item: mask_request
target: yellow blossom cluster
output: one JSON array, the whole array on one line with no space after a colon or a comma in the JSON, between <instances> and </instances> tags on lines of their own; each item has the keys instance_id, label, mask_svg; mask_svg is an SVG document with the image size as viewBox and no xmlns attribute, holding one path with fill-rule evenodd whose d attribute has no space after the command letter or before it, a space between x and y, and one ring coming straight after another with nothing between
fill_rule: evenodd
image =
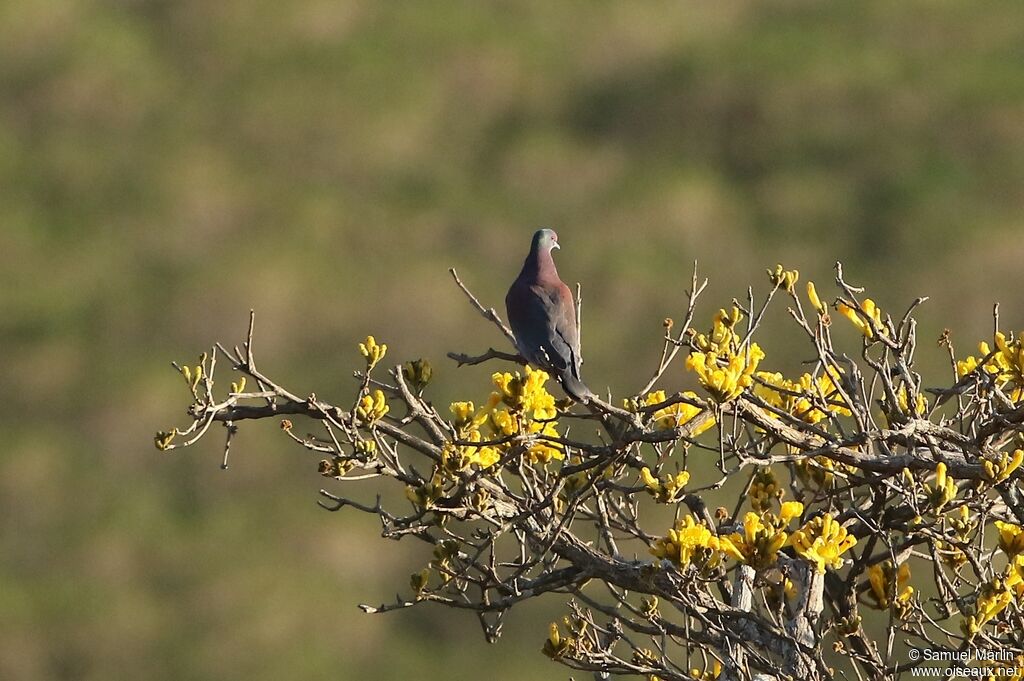
<instances>
[{"instance_id":1,"label":"yellow blossom cluster","mask_svg":"<svg viewBox=\"0 0 1024 681\"><path fill-rule=\"evenodd\" d=\"M207 353L203 352L199 358L199 364L192 368L186 364L181 366L179 370L193 394L196 396L199 384L204 379L204 367L208 358Z\"/></svg>"},{"instance_id":2,"label":"yellow blossom cluster","mask_svg":"<svg viewBox=\"0 0 1024 681\"><path fill-rule=\"evenodd\" d=\"M929 501L938 512L940 510L955 498L957 493L957 486L955 481L947 472L947 465L943 462L939 462L936 467L936 477L932 484L924 483L923 487Z\"/></svg>"},{"instance_id":3,"label":"yellow blossom cluster","mask_svg":"<svg viewBox=\"0 0 1024 681\"><path fill-rule=\"evenodd\" d=\"M719 356L713 353L691 353L686 362L687 368L695 372L700 382L716 400L723 403L736 398L753 382L752 375L761 359L766 355L755 342L744 350Z\"/></svg>"},{"instance_id":4,"label":"yellow blossom cluster","mask_svg":"<svg viewBox=\"0 0 1024 681\"><path fill-rule=\"evenodd\" d=\"M877 609L885 610L895 605L896 613L901 618L907 615L914 592L914 588L908 584L910 577L910 564L905 562L897 568L893 567L891 560L868 566L869 595Z\"/></svg>"},{"instance_id":5,"label":"yellow blossom cluster","mask_svg":"<svg viewBox=\"0 0 1024 681\"><path fill-rule=\"evenodd\" d=\"M382 391L378 389L374 391L373 395L367 394L361 398L356 407L356 415L363 424L371 425L378 421L389 412L390 408L387 404L385 397Z\"/></svg>"},{"instance_id":6,"label":"yellow blossom cluster","mask_svg":"<svg viewBox=\"0 0 1024 681\"><path fill-rule=\"evenodd\" d=\"M965 504L958 507L957 513L951 515L947 514L944 519L965 544L970 538L973 531L978 526L978 520L972 515L968 506Z\"/></svg>"},{"instance_id":7,"label":"yellow blossom cluster","mask_svg":"<svg viewBox=\"0 0 1024 681\"><path fill-rule=\"evenodd\" d=\"M958 507L956 512L943 514L944 521L953 531L956 536L947 540L935 540L935 547L941 561L951 569L956 570L967 562L967 556L960 546L965 546L971 541L972 535L979 523L978 519L974 517L966 503ZM913 480L908 471L904 470L904 477Z\"/></svg>"},{"instance_id":8,"label":"yellow blossom cluster","mask_svg":"<svg viewBox=\"0 0 1024 681\"><path fill-rule=\"evenodd\" d=\"M1003 391L1014 402L1020 401L1024 395L1024 342L1021 337L1007 339L1003 332L995 332L994 339L996 349L994 352L986 341L979 342L979 357L971 356L957 362L957 373L961 377L979 369L993 377L996 387Z\"/></svg>"},{"instance_id":9,"label":"yellow blossom cluster","mask_svg":"<svg viewBox=\"0 0 1024 681\"><path fill-rule=\"evenodd\" d=\"M679 568L694 564L702 573L719 566L724 558L729 557L758 569L770 566L776 562L779 550L785 545L789 537L786 530L787 526L804 512L803 504L795 501L782 503L778 516L770 512L760 513L748 512L743 519L743 532L736 532L728 536L719 536L714 529L690 516L676 523L666 536L657 540L649 551L656 557L669 560Z\"/></svg>"},{"instance_id":10,"label":"yellow blossom cluster","mask_svg":"<svg viewBox=\"0 0 1024 681\"><path fill-rule=\"evenodd\" d=\"M699 351L721 354L735 350L739 343L739 339L734 329L743 318L742 312L734 305L729 312L721 308L714 317L711 332L707 334L694 334L694 344Z\"/></svg>"},{"instance_id":11,"label":"yellow blossom cluster","mask_svg":"<svg viewBox=\"0 0 1024 681\"><path fill-rule=\"evenodd\" d=\"M798 477L805 485L822 491L830 489L835 484L835 472L848 473L855 471L853 467L835 461L825 456L817 456L815 457L806 457L797 461L794 466Z\"/></svg>"},{"instance_id":12,"label":"yellow blossom cluster","mask_svg":"<svg viewBox=\"0 0 1024 681\"><path fill-rule=\"evenodd\" d=\"M792 293L795 285L799 278L799 270L785 270L781 264L778 264L774 270L768 269L767 272L770 283L777 288L782 288L786 291Z\"/></svg>"},{"instance_id":13,"label":"yellow blossom cluster","mask_svg":"<svg viewBox=\"0 0 1024 681\"><path fill-rule=\"evenodd\" d=\"M715 315L710 335L697 334L693 342L697 350L692 352L686 360L686 367L695 373L702 386L719 402L726 402L737 397L753 383L753 375L765 354L755 342L743 348L735 328L743 316L735 305L728 314L723 308Z\"/></svg>"},{"instance_id":14,"label":"yellow blossom cluster","mask_svg":"<svg viewBox=\"0 0 1024 681\"><path fill-rule=\"evenodd\" d=\"M963 550L956 544L952 542L941 540L936 540L935 544L936 550L940 558L947 567L954 569L958 568L967 562L967 557Z\"/></svg>"},{"instance_id":15,"label":"yellow blossom cluster","mask_svg":"<svg viewBox=\"0 0 1024 681\"><path fill-rule=\"evenodd\" d=\"M474 465L480 468L487 468L497 463L500 459L500 452L495 446L485 445L478 446L463 444L457 446L450 443L442 449L442 462L447 469L452 472L464 470ZM454 402L450 406L458 439L463 442L479 443L484 440L479 428L487 421L488 415L484 409L477 413L474 407L474 402Z\"/></svg>"},{"instance_id":16,"label":"yellow blossom cluster","mask_svg":"<svg viewBox=\"0 0 1024 681\"><path fill-rule=\"evenodd\" d=\"M550 376L545 371L527 366L524 377L518 373L499 372L492 375L492 380L497 390L492 393L486 407L492 432L498 436L523 435L542 435L548 437L559 437L555 420L557 413L554 397L544 387ZM551 441L537 440L528 448L527 455L532 463L546 463L564 458L564 451L560 445Z\"/></svg>"},{"instance_id":17,"label":"yellow blossom cluster","mask_svg":"<svg viewBox=\"0 0 1024 681\"><path fill-rule=\"evenodd\" d=\"M1024 529L1019 525L997 520L995 525L999 533L998 540L998 547L1009 559L1003 573L982 586L973 608L964 611L961 623L961 629L965 635L972 637L981 631L985 625L1000 614L1006 607L1015 602L1019 605L1024 599Z\"/></svg>"},{"instance_id":18,"label":"yellow blossom cluster","mask_svg":"<svg viewBox=\"0 0 1024 681\"><path fill-rule=\"evenodd\" d=\"M1012 560L1024 552L1024 528L1015 524L997 520L995 525L999 533L998 543L998 547Z\"/></svg>"},{"instance_id":19,"label":"yellow blossom cluster","mask_svg":"<svg viewBox=\"0 0 1024 681\"><path fill-rule=\"evenodd\" d=\"M507 372L497 372L492 375L492 380L497 390L492 393L488 406L492 409L503 403L514 411L529 414L535 419L552 419L557 415L554 397L544 388L549 376L545 371L526 366L524 376Z\"/></svg>"},{"instance_id":20,"label":"yellow blossom cluster","mask_svg":"<svg viewBox=\"0 0 1024 681\"><path fill-rule=\"evenodd\" d=\"M344 477L355 465L353 461L340 457L336 457L331 459L324 459L320 461L318 468L318 472L325 477L340 479Z\"/></svg>"},{"instance_id":21,"label":"yellow blossom cluster","mask_svg":"<svg viewBox=\"0 0 1024 681\"><path fill-rule=\"evenodd\" d=\"M435 467L431 480L419 486L409 485L405 495L417 506L427 508L443 496L445 486L451 484L458 474L473 468L481 470L495 466L514 445L510 436L542 435L549 437L560 437L555 419L557 415L554 398L544 387L549 377L546 372L526 367L525 376L518 373L499 372L492 375L494 389L485 405L478 409L472 401L455 401L449 405L455 437L442 447L440 463ZM526 457L530 463L545 463L565 458L562 446L555 442L536 440L527 448ZM485 491L477 490L470 502L473 507L483 511L491 503ZM365 405L369 409L375 404L372 399Z\"/></svg>"},{"instance_id":22,"label":"yellow blossom cluster","mask_svg":"<svg viewBox=\"0 0 1024 681\"><path fill-rule=\"evenodd\" d=\"M748 494L752 509L759 513L771 510L773 502L781 499L784 495L784 490L779 484L774 473L770 467L764 467L757 470L753 475L749 489Z\"/></svg>"},{"instance_id":23,"label":"yellow blossom cluster","mask_svg":"<svg viewBox=\"0 0 1024 681\"><path fill-rule=\"evenodd\" d=\"M569 632L569 636L563 636L560 632L558 624L553 621L549 626L549 634L543 646L542 651L545 655L553 659L572 656L580 653L584 654L590 651L592 647L591 638L588 634L588 624L584 619L574 616L565 616L563 621Z\"/></svg>"},{"instance_id":24,"label":"yellow blossom cluster","mask_svg":"<svg viewBox=\"0 0 1024 681\"><path fill-rule=\"evenodd\" d=\"M911 409L910 399L906 385L901 385L896 394L898 405L902 413L918 417L924 416L927 411L928 405L927 400L921 392L916 392L913 403L913 408Z\"/></svg>"},{"instance_id":25,"label":"yellow blossom cluster","mask_svg":"<svg viewBox=\"0 0 1024 681\"><path fill-rule=\"evenodd\" d=\"M692 668L690 671L690 677L696 681L716 681L721 675L722 669L722 665L720 661L714 658L710 667L705 669L703 672L696 668Z\"/></svg>"},{"instance_id":26,"label":"yellow blossom cluster","mask_svg":"<svg viewBox=\"0 0 1024 681\"><path fill-rule=\"evenodd\" d=\"M848 416L852 414L842 399L837 385L839 381L839 370L830 367L817 377L805 372L797 381L791 381L783 377L781 373L761 371L755 373L757 380L753 392L770 404L808 423L815 424L826 418L830 414Z\"/></svg>"},{"instance_id":27,"label":"yellow blossom cluster","mask_svg":"<svg viewBox=\"0 0 1024 681\"><path fill-rule=\"evenodd\" d=\"M791 544L798 554L816 566L818 573L824 573L827 567L841 568L844 562L842 554L856 545L856 539L829 514L827 513L809 521L792 535Z\"/></svg>"},{"instance_id":28,"label":"yellow blossom cluster","mask_svg":"<svg viewBox=\"0 0 1024 681\"><path fill-rule=\"evenodd\" d=\"M465 443L485 443L489 440L518 435L541 435L559 438L555 419L557 415L554 397L547 391L545 384L550 377L545 371L526 367L524 376L518 373L498 372L491 376L495 388L485 405L478 410L472 401L459 401L449 404L457 437L464 444L446 446L444 453L446 468L462 470L471 465L485 468L496 464L511 444L490 445L484 444L478 446ZM537 440L527 449L527 456L532 463L547 463L553 459L560 460L565 456L561 446L553 442Z\"/></svg>"},{"instance_id":29,"label":"yellow blossom cluster","mask_svg":"<svg viewBox=\"0 0 1024 681\"><path fill-rule=\"evenodd\" d=\"M464 471L473 466L483 469L491 467L500 461L501 455L496 447L487 445L480 446L470 445L455 445L448 443L442 448L442 465L450 472ZM472 442L481 442L482 438L481 433L475 430L465 435L465 440Z\"/></svg>"},{"instance_id":30,"label":"yellow blossom cluster","mask_svg":"<svg viewBox=\"0 0 1024 681\"><path fill-rule=\"evenodd\" d=\"M683 402L678 402L655 411L652 416L658 430L670 430L687 424L702 411L699 407ZM645 396L641 404L645 406L659 405L668 399L664 390L658 390L649 393ZM715 423L715 419L708 419L693 431L692 436L697 436L712 427ZM698 396L692 390L681 393L683 397L696 400ZM637 404L628 400L623 400L624 407L628 409Z\"/></svg>"},{"instance_id":31,"label":"yellow blossom cluster","mask_svg":"<svg viewBox=\"0 0 1024 681\"><path fill-rule=\"evenodd\" d=\"M887 329L883 326L882 313L871 298L866 298L861 302L859 311L842 302L837 303L837 310L844 316L869 340L874 339L876 332L884 336L888 334Z\"/></svg>"},{"instance_id":32,"label":"yellow blossom cluster","mask_svg":"<svg viewBox=\"0 0 1024 681\"><path fill-rule=\"evenodd\" d=\"M698 522L691 515L676 523L674 528L669 530L667 536L657 540L649 551L658 559L667 559L680 568L692 564L702 571L714 568L720 564L723 554L735 555L736 550L728 538L720 537L710 528L702 522Z\"/></svg>"},{"instance_id":33,"label":"yellow blossom cluster","mask_svg":"<svg viewBox=\"0 0 1024 681\"><path fill-rule=\"evenodd\" d=\"M177 428L174 428L169 431L158 431L155 436L154 440L156 448L161 451L165 451L171 448L172 443L174 439L178 434Z\"/></svg>"},{"instance_id":34,"label":"yellow blossom cluster","mask_svg":"<svg viewBox=\"0 0 1024 681\"><path fill-rule=\"evenodd\" d=\"M982 463L986 478L993 483L998 483L1005 480L1017 469L1024 463L1024 450L1020 449L1016 449L1012 454L1005 452L1001 452L998 459L994 461L987 459L983 459Z\"/></svg>"},{"instance_id":35,"label":"yellow blossom cluster","mask_svg":"<svg viewBox=\"0 0 1024 681\"><path fill-rule=\"evenodd\" d=\"M728 555L757 569L767 567L776 561L778 552L787 542L788 536L785 529L793 518L800 516L803 512L803 504L794 501L784 503L778 517L770 513L759 513L749 512L744 517L742 533L735 533L730 536L728 542L723 544L722 549Z\"/></svg>"},{"instance_id":36,"label":"yellow blossom cluster","mask_svg":"<svg viewBox=\"0 0 1024 681\"><path fill-rule=\"evenodd\" d=\"M364 342L359 344L359 349L366 361L368 370L374 368L385 355L387 351L387 344L378 344L373 335L371 335L366 338Z\"/></svg>"},{"instance_id":37,"label":"yellow blossom cluster","mask_svg":"<svg viewBox=\"0 0 1024 681\"><path fill-rule=\"evenodd\" d=\"M1012 586L1007 579L998 577L983 585L973 608L973 612L964 613L960 626L962 632L971 639L980 632L984 626L1001 613L1014 599L1014 592L1011 590Z\"/></svg>"},{"instance_id":38,"label":"yellow blossom cluster","mask_svg":"<svg viewBox=\"0 0 1024 681\"><path fill-rule=\"evenodd\" d=\"M646 466L641 469L641 478L648 492L660 503L675 503L681 499L684 493L683 488L689 480L690 474L684 470L674 475L670 474L663 475L661 479L656 478Z\"/></svg>"}]
</instances>

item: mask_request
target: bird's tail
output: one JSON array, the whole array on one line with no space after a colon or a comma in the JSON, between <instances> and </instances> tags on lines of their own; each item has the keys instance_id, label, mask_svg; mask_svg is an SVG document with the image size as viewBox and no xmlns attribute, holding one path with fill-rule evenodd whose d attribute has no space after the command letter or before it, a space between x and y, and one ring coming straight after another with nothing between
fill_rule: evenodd
<instances>
[{"instance_id":1,"label":"bird's tail","mask_svg":"<svg viewBox=\"0 0 1024 681\"><path fill-rule=\"evenodd\" d=\"M559 381L566 393L578 402L586 402L595 395L582 381L582 380L571 371L560 372Z\"/></svg>"}]
</instances>

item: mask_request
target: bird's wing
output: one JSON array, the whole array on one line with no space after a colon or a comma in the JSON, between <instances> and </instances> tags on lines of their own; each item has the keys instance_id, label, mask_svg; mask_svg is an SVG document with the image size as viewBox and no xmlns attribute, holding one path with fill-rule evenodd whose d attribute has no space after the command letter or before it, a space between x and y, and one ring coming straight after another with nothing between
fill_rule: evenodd
<instances>
[{"instance_id":1,"label":"bird's wing","mask_svg":"<svg viewBox=\"0 0 1024 681\"><path fill-rule=\"evenodd\" d=\"M579 362L579 342L571 293L565 285L550 287L538 284L530 285L517 285L510 289L506 303L511 324L521 351L529 361L539 365L548 365L559 372L570 371L577 374Z\"/></svg>"},{"instance_id":2,"label":"bird's wing","mask_svg":"<svg viewBox=\"0 0 1024 681\"><path fill-rule=\"evenodd\" d=\"M567 347L571 354L568 365L579 379L579 367L582 362L579 335L576 320L576 311L573 297L569 287L560 281L559 284L553 291L549 290L553 298L551 319L552 318L554 332Z\"/></svg>"}]
</instances>

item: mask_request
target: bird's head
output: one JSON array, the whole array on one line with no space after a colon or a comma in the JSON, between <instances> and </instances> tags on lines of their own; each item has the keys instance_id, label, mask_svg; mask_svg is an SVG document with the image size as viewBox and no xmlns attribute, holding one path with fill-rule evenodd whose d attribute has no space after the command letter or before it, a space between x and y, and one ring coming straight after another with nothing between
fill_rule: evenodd
<instances>
[{"instance_id":1,"label":"bird's head","mask_svg":"<svg viewBox=\"0 0 1024 681\"><path fill-rule=\"evenodd\" d=\"M545 228L537 231L533 238L533 250L536 252L549 252L560 247L557 233L551 229Z\"/></svg>"}]
</instances>

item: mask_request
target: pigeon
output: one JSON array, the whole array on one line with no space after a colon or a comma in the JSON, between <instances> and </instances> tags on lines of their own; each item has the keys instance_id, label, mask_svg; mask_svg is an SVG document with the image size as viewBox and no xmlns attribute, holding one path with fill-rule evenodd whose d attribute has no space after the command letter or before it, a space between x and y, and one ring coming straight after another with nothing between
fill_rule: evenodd
<instances>
[{"instance_id":1,"label":"pigeon","mask_svg":"<svg viewBox=\"0 0 1024 681\"><path fill-rule=\"evenodd\" d=\"M541 229L534 234L530 251L518 277L511 286L506 297L506 310L518 351L530 364L553 374L559 381L566 393L575 400L586 403L594 395L580 379L580 366L582 362L573 295L566 284L560 280L552 256L552 249L560 248L557 234L552 229Z\"/></svg>"}]
</instances>

